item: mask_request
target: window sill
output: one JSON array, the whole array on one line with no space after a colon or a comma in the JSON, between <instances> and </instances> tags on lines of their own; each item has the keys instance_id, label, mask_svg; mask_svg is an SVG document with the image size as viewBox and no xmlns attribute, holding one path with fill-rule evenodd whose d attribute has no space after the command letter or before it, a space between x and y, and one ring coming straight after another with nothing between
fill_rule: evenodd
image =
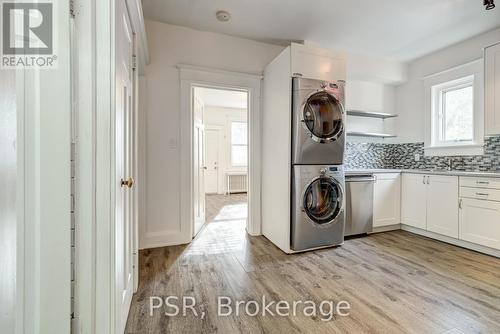
<instances>
[{"instance_id":1,"label":"window sill","mask_svg":"<svg viewBox=\"0 0 500 334\"><path fill-rule=\"evenodd\" d=\"M425 156L475 156L484 154L484 144L465 144L463 145L437 146L430 146L424 148Z\"/></svg>"},{"instance_id":2,"label":"window sill","mask_svg":"<svg viewBox=\"0 0 500 334\"><path fill-rule=\"evenodd\" d=\"M233 167L233 168L224 170L224 173L230 175L241 175L246 174L248 173L246 167L245 168L237 169Z\"/></svg>"}]
</instances>

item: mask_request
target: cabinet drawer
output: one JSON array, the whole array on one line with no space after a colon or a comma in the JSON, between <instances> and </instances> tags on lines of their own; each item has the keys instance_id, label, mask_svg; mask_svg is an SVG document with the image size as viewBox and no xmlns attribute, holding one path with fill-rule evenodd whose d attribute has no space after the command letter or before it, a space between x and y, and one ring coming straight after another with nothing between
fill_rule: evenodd
<instances>
[{"instance_id":1,"label":"cabinet drawer","mask_svg":"<svg viewBox=\"0 0 500 334\"><path fill-rule=\"evenodd\" d=\"M487 178L465 177L460 177L460 186L463 187L485 188L496 189L500 189L500 179L494 178Z\"/></svg>"},{"instance_id":2,"label":"cabinet drawer","mask_svg":"<svg viewBox=\"0 0 500 334\"><path fill-rule=\"evenodd\" d=\"M500 201L500 190L496 189L479 188L461 187L460 188L460 197L476 199L495 201Z\"/></svg>"}]
</instances>

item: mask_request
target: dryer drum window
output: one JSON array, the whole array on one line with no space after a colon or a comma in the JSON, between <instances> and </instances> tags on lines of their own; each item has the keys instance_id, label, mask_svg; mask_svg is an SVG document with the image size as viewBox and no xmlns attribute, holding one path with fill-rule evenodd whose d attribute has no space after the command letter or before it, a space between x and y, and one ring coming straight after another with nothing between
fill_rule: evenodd
<instances>
[{"instance_id":1,"label":"dryer drum window","mask_svg":"<svg viewBox=\"0 0 500 334\"><path fill-rule=\"evenodd\" d=\"M341 210L342 202L342 192L340 186L332 179L328 177L318 177L309 184L304 192L303 201L303 209L307 216L316 224L322 225L330 223L337 218Z\"/></svg>"},{"instance_id":2,"label":"dryer drum window","mask_svg":"<svg viewBox=\"0 0 500 334\"><path fill-rule=\"evenodd\" d=\"M343 108L340 102L332 95L325 91L321 91L311 95L304 105L302 118L304 126L311 134L314 140L316 138L323 141L331 141L336 139L343 131Z\"/></svg>"}]
</instances>

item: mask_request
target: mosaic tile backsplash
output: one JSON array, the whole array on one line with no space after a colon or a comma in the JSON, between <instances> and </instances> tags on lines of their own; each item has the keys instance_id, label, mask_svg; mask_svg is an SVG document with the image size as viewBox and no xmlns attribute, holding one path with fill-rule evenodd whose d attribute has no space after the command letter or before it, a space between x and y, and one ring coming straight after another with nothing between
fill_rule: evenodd
<instances>
[{"instance_id":1,"label":"mosaic tile backsplash","mask_svg":"<svg viewBox=\"0 0 500 334\"><path fill-rule=\"evenodd\" d=\"M486 171L495 172L500 171L500 136L491 137L485 138L484 155L476 156L438 157L437 156L429 157L424 156L424 143L394 144L372 143L354 143L348 142L346 145L346 151L345 164L348 169L427 169L436 168L443 169L447 168L448 158L452 158L453 170L464 171ZM420 154L420 161L415 161L415 154Z\"/></svg>"}]
</instances>

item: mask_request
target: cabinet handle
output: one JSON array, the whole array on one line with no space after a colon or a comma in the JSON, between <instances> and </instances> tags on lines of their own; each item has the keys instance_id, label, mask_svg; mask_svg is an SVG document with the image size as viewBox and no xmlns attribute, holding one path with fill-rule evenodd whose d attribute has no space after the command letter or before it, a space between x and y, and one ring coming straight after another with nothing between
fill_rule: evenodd
<instances>
[{"instance_id":1,"label":"cabinet handle","mask_svg":"<svg viewBox=\"0 0 500 334\"><path fill-rule=\"evenodd\" d=\"M427 183L429 186L430 182L430 176L427 176Z\"/></svg>"},{"instance_id":2,"label":"cabinet handle","mask_svg":"<svg viewBox=\"0 0 500 334\"><path fill-rule=\"evenodd\" d=\"M490 183L487 181L476 181L476 184L483 184L487 185Z\"/></svg>"},{"instance_id":3,"label":"cabinet handle","mask_svg":"<svg viewBox=\"0 0 500 334\"><path fill-rule=\"evenodd\" d=\"M489 194L487 193L480 193L476 192L476 195L479 196L489 196Z\"/></svg>"},{"instance_id":4,"label":"cabinet handle","mask_svg":"<svg viewBox=\"0 0 500 334\"><path fill-rule=\"evenodd\" d=\"M424 186L426 183L425 179L426 177L424 174L423 178L423 182Z\"/></svg>"},{"instance_id":5,"label":"cabinet handle","mask_svg":"<svg viewBox=\"0 0 500 334\"><path fill-rule=\"evenodd\" d=\"M462 204L463 200L461 199L459 199L459 209L462 209Z\"/></svg>"}]
</instances>

